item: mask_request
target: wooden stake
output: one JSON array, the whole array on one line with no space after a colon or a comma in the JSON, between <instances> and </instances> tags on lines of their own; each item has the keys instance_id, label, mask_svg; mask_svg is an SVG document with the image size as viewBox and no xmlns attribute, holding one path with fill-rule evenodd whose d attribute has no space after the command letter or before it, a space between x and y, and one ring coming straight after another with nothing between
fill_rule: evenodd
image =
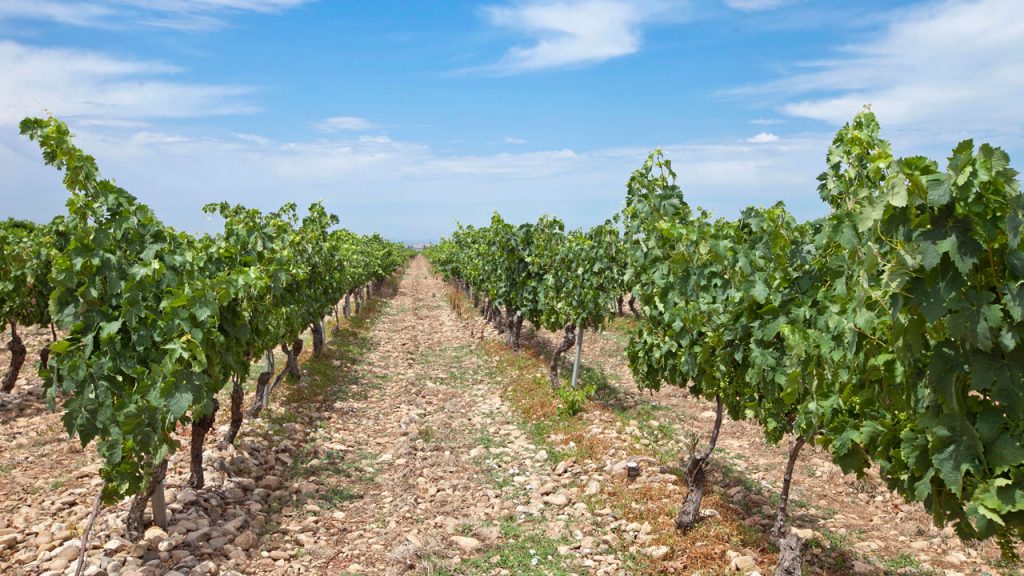
<instances>
[{"instance_id":1,"label":"wooden stake","mask_svg":"<svg viewBox=\"0 0 1024 576\"><path fill-rule=\"evenodd\" d=\"M168 525L167 518L167 511L164 490L164 482L160 481L155 488L151 500L151 504L154 523L162 529L166 530Z\"/></svg>"}]
</instances>

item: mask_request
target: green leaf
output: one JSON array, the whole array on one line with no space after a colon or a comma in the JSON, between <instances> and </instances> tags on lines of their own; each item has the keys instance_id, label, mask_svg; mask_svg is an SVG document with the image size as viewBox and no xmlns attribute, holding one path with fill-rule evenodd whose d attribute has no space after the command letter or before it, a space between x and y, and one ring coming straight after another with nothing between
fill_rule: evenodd
<instances>
[{"instance_id":1,"label":"green leaf","mask_svg":"<svg viewBox=\"0 0 1024 576\"><path fill-rule=\"evenodd\" d=\"M123 320L119 319L113 321L100 323L99 336L101 340L107 340L110 336L115 335L120 329L123 324Z\"/></svg>"},{"instance_id":2,"label":"green leaf","mask_svg":"<svg viewBox=\"0 0 1024 576\"><path fill-rule=\"evenodd\" d=\"M928 204L931 206L941 206L947 204L952 198L952 194L948 177L944 175L936 175L926 180L926 184L928 192L927 197Z\"/></svg>"},{"instance_id":3,"label":"green leaf","mask_svg":"<svg viewBox=\"0 0 1024 576\"><path fill-rule=\"evenodd\" d=\"M928 418L923 421L932 427L928 432L931 444L932 460L939 476L951 492L958 496L962 495L964 475L969 472L977 472L981 470L983 449L976 430L966 419L952 415L944 415L937 418Z\"/></svg>"},{"instance_id":4,"label":"green leaf","mask_svg":"<svg viewBox=\"0 0 1024 576\"><path fill-rule=\"evenodd\" d=\"M51 352L57 354L61 354L67 352L71 348L72 344L67 340L58 340L58 341L51 343L49 347Z\"/></svg>"}]
</instances>

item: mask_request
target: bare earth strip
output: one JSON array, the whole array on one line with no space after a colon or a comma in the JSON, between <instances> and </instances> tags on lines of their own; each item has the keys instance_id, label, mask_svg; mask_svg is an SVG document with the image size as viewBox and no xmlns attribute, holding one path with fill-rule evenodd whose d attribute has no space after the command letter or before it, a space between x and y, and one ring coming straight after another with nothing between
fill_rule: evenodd
<instances>
[{"instance_id":1,"label":"bare earth strip","mask_svg":"<svg viewBox=\"0 0 1024 576\"><path fill-rule=\"evenodd\" d=\"M324 442L339 449L362 450L377 460L371 478L351 488L362 496L348 505L333 548L335 557L327 573L399 574L414 569L420 572L501 573L503 564L522 560L514 557L524 540L537 544L522 573L562 573L581 561L570 551L572 525L587 514L585 505L578 501L570 462L552 466L545 451L531 443L503 399L491 363L470 336L468 326L451 311L447 301L447 288L430 274L426 260L417 257L404 280L400 291L376 326L373 350L359 369L387 380L379 391L339 405L324 429ZM484 565L465 565L460 557L487 556ZM613 556L601 559L609 574L619 563ZM352 482L339 477L339 487L353 486Z\"/></svg>"}]
</instances>

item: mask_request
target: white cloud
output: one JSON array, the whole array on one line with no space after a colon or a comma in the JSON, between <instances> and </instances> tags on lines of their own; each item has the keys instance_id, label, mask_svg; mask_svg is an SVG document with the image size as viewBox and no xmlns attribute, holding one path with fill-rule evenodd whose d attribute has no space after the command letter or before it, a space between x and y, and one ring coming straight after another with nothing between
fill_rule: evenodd
<instances>
[{"instance_id":1,"label":"white cloud","mask_svg":"<svg viewBox=\"0 0 1024 576\"><path fill-rule=\"evenodd\" d=\"M745 139L745 142L752 143L768 143L775 142L779 140L779 136L773 133L761 132L749 138Z\"/></svg>"},{"instance_id":2,"label":"white cloud","mask_svg":"<svg viewBox=\"0 0 1024 576\"><path fill-rule=\"evenodd\" d=\"M189 30L198 30L218 28L226 24L224 19L233 14L243 12L274 13L297 7L313 0L96 0L88 1L66 0L0 0L0 20L40 20L85 27L122 27L140 24Z\"/></svg>"},{"instance_id":3,"label":"white cloud","mask_svg":"<svg viewBox=\"0 0 1024 576\"><path fill-rule=\"evenodd\" d=\"M764 118L762 119L754 119L750 121L750 124L759 125L778 125L786 123L786 120L774 118Z\"/></svg>"},{"instance_id":4,"label":"white cloud","mask_svg":"<svg viewBox=\"0 0 1024 576\"><path fill-rule=\"evenodd\" d=\"M232 133L232 136L240 140L262 147L270 146L273 143L270 139L257 134L247 133Z\"/></svg>"},{"instance_id":5,"label":"white cloud","mask_svg":"<svg viewBox=\"0 0 1024 576\"><path fill-rule=\"evenodd\" d=\"M120 3L156 11L173 12L185 12L226 10L253 11L268 13L280 11L296 7L311 1L312 0L119 0Z\"/></svg>"},{"instance_id":6,"label":"white cloud","mask_svg":"<svg viewBox=\"0 0 1024 576\"><path fill-rule=\"evenodd\" d=\"M363 131L375 128L374 124L364 118L349 116L336 116L327 118L314 124L314 128L322 132L332 133L342 131Z\"/></svg>"},{"instance_id":7,"label":"white cloud","mask_svg":"<svg viewBox=\"0 0 1024 576\"><path fill-rule=\"evenodd\" d=\"M0 0L0 20L15 19L45 20L78 26L100 26L109 18L117 14L117 10L110 6L92 3L80 2L66 2L46 0Z\"/></svg>"},{"instance_id":8,"label":"white cloud","mask_svg":"<svg viewBox=\"0 0 1024 576\"><path fill-rule=\"evenodd\" d=\"M726 5L733 9L744 11L758 11L774 9L793 2L793 0L724 0Z\"/></svg>"},{"instance_id":9,"label":"white cloud","mask_svg":"<svg viewBox=\"0 0 1024 576\"><path fill-rule=\"evenodd\" d=\"M96 157L103 172L148 204L168 223L188 231L217 227L201 215L200 207L207 202L225 200L271 210L287 200L304 205L321 198L341 217L342 224L362 232L376 230L404 240L428 240L450 232L454 220L483 224L495 208L512 221L532 220L544 212L562 215L570 226L588 226L602 221L622 207L625 182L653 147L587 150L556 149L516 153L484 154L447 154L418 143L379 137L334 137L303 141L281 141L256 134L234 134L221 140L148 130L125 136L124 131L81 126L72 121L80 145ZM768 146L740 142L672 144L663 147L677 170L688 201L731 217L744 205L767 205L783 199L800 218L825 212L815 192L815 180L829 135L818 136L792 136ZM0 131L0 173L11 176L9 185L0 188L0 202L8 215L43 220L61 212L66 198L57 172L42 166L34 144L16 136L12 129Z\"/></svg>"},{"instance_id":10,"label":"white cloud","mask_svg":"<svg viewBox=\"0 0 1024 576\"><path fill-rule=\"evenodd\" d=\"M483 11L493 25L511 30L535 39L532 45L514 47L507 51L501 61L482 70L500 74L514 74L532 71L595 63L634 53L639 50L642 38L642 26L658 21L667 21L680 15L680 2L662 1L588 0L534 0L509 6L490 6Z\"/></svg>"},{"instance_id":11,"label":"white cloud","mask_svg":"<svg viewBox=\"0 0 1024 576\"><path fill-rule=\"evenodd\" d=\"M86 126L105 127L115 129L141 129L150 126L147 122L137 120L133 120L106 118L84 118L79 121L79 125Z\"/></svg>"},{"instance_id":12,"label":"white cloud","mask_svg":"<svg viewBox=\"0 0 1024 576\"><path fill-rule=\"evenodd\" d=\"M937 1L892 13L880 34L840 49L836 58L803 65L810 69L765 85L751 87L736 92L761 98L773 94L783 97L782 109L789 115L840 124L848 120L864 105L869 103L885 125L905 133L915 133L924 138L940 135L945 139L982 134L1021 135L1024 130L1024 15L1024 3L1019 0Z\"/></svg>"},{"instance_id":13,"label":"white cloud","mask_svg":"<svg viewBox=\"0 0 1024 576\"><path fill-rule=\"evenodd\" d=\"M0 41L0 126L15 124L24 116L45 114L46 110L63 118L89 118L92 125L131 127L131 122L149 118L192 117L254 112L256 108L243 99L252 90L242 86L174 82L163 78L180 71L177 67L155 61L118 59L100 53L68 49L39 48L9 41Z\"/></svg>"},{"instance_id":14,"label":"white cloud","mask_svg":"<svg viewBox=\"0 0 1024 576\"><path fill-rule=\"evenodd\" d=\"M521 138L511 137L507 137L502 140L506 143L510 144L519 145L526 144L527 140Z\"/></svg>"}]
</instances>

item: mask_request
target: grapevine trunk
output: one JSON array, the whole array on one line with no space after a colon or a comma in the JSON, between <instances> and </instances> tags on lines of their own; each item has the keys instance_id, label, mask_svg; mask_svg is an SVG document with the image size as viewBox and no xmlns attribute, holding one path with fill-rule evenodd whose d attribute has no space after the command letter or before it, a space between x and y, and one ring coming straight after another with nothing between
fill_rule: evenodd
<instances>
[{"instance_id":1,"label":"grapevine trunk","mask_svg":"<svg viewBox=\"0 0 1024 576\"><path fill-rule=\"evenodd\" d=\"M163 482L166 474L168 464L166 459L155 465L149 482L144 490L133 497L127 515L125 523L126 535L131 541L136 542L142 538L145 528L143 520L143 516L146 506L159 484Z\"/></svg>"},{"instance_id":2,"label":"grapevine trunk","mask_svg":"<svg viewBox=\"0 0 1024 576\"><path fill-rule=\"evenodd\" d=\"M27 350L20 336L17 332L17 324L11 321L11 339L8 344L7 347L11 354L11 357L8 369L0 386L0 391L10 393L13 389L26 358Z\"/></svg>"},{"instance_id":3,"label":"grapevine trunk","mask_svg":"<svg viewBox=\"0 0 1024 576\"><path fill-rule=\"evenodd\" d=\"M514 346L513 342L515 319L516 314L513 311L511 306L507 305L505 313L505 325L507 333L506 336L506 345L510 347Z\"/></svg>"},{"instance_id":4,"label":"grapevine trunk","mask_svg":"<svg viewBox=\"0 0 1024 576\"><path fill-rule=\"evenodd\" d=\"M515 317L513 337L512 341L513 343L513 349L518 352L520 350L521 334L524 318L521 312L517 312Z\"/></svg>"},{"instance_id":5,"label":"grapevine trunk","mask_svg":"<svg viewBox=\"0 0 1024 576\"><path fill-rule=\"evenodd\" d=\"M216 398L212 398L212 409L206 414L194 420L191 428L190 451L190 476L187 485L192 488L197 489L203 488L205 484L203 468L203 447L207 435L214 424L216 412L219 408L219 403Z\"/></svg>"},{"instance_id":6,"label":"grapevine trunk","mask_svg":"<svg viewBox=\"0 0 1024 576\"><path fill-rule=\"evenodd\" d=\"M324 345L324 334L322 324L318 321L310 324L310 328L312 335L312 339L313 349L312 353L314 357L319 357L322 353Z\"/></svg>"},{"instance_id":7,"label":"grapevine trunk","mask_svg":"<svg viewBox=\"0 0 1024 576\"><path fill-rule=\"evenodd\" d=\"M685 533L692 529L699 522L700 512L700 507L706 484L706 471L707 463L715 447L721 427L723 416L723 404L720 397L716 397L716 417L707 449L702 453L690 455L685 474L685 478L688 490L682 506L675 522L677 527Z\"/></svg>"},{"instance_id":8,"label":"grapevine trunk","mask_svg":"<svg viewBox=\"0 0 1024 576\"><path fill-rule=\"evenodd\" d=\"M54 341L49 341L40 349L39 354L40 363L41 367L45 368L48 366L50 354L50 347Z\"/></svg>"},{"instance_id":9,"label":"grapevine trunk","mask_svg":"<svg viewBox=\"0 0 1024 576\"><path fill-rule=\"evenodd\" d=\"M795 463L799 455L801 449L806 441L802 436L797 436L791 444L785 471L780 497L780 501L777 509L776 518L771 534L774 539L781 539L787 513L787 508Z\"/></svg>"},{"instance_id":10,"label":"grapevine trunk","mask_svg":"<svg viewBox=\"0 0 1024 576\"><path fill-rule=\"evenodd\" d=\"M274 377L275 365L273 351L267 351L264 356L265 360L265 369L258 377L254 399L253 403L248 412L248 418L258 418L262 410L268 403L271 390L270 380ZM287 371L285 367L275 380L274 385L276 385Z\"/></svg>"},{"instance_id":11,"label":"grapevine trunk","mask_svg":"<svg viewBox=\"0 0 1024 576\"><path fill-rule=\"evenodd\" d=\"M780 553L777 565L773 574L776 576L801 576L802 572L802 559L800 553L802 541L796 534L790 534L779 542Z\"/></svg>"},{"instance_id":12,"label":"grapevine trunk","mask_svg":"<svg viewBox=\"0 0 1024 576\"><path fill-rule=\"evenodd\" d=\"M564 328L564 333L562 342L556 349L553 355L549 368L549 376L551 384L553 390L559 390L560 384L558 375L559 367L559 362L563 354L574 346L576 341L576 336L575 332L576 328L575 324L569 323Z\"/></svg>"},{"instance_id":13,"label":"grapevine trunk","mask_svg":"<svg viewBox=\"0 0 1024 576\"><path fill-rule=\"evenodd\" d=\"M286 368L288 373L293 379L297 380L301 378L301 372L299 367L298 360L304 346L304 342L301 338L297 338L293 341L291 349L289 349L284 345L281 346L286 355Z\"/></svg>"},{"instance_id":14,"label":"grapevine trunk","mask_svg":"<svg viewBox=\"0 0 1024 576\"><path fill-rule=\"evenodd\" d=\"M230 411L231 409L231 418L228 430L221 444L222 448L233 444L236 438L243 420L243 412L244 390L240 378L236 375L233 379L232 391L230 396L231 400ZM272 373L265 372L260 374L260 379L262 379L264 389ZM258 380L257 396L260 393ZM266 379L262 378L266 373Z\"/></svg>"}]
</instances>

